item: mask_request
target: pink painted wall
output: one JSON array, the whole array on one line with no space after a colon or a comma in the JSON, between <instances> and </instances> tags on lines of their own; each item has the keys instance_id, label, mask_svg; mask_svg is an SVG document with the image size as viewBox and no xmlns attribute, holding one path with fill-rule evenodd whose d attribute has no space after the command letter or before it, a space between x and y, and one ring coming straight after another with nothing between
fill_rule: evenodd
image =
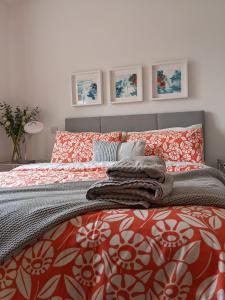
<instances>
[{"instance_id":1,"label":"pink painted wall","mask_svg":"<svg viewBox=\"0 0 225 300\"><path fill-rule=\"evenodd\" d=\"M23 103L32 106L39 105L42 110L42 119L45 124L45 130L32 140L34 158L49 158L54 138L50 131L50 126L64 127L64 118L69 117L143 113L196 110L206 110L207 158L210 163L214 164L217 157L225 158L225 95L224 91L225 73L225 20L224 16L225 6L224 0L173 0L167 1L147 0L22 0L9 4L9 16L10 26L9 31L11 52L10 63L10 97L18 103ZM158 61L179 59L186 58L190 61L189 81L190 85L190 98L185 100L157 101L150 101L150 65ZM111 67L143 63L144 69L144 103L113 105L109 104L108 85L108 71ZM77 70L102 69L104 74L104 105L93 107L83 107L79 108L71 107L71 73Z\"/></svg>"},{"instance_id":2,"label":"pink painted wall","mask_svg":"<svg viewBox=\"0 0 225 300\"><path fill-rule=\"evenodd\" d=\"M0 102L4 100L7 100L9 95L9 41L8 18L8 8L4 2L0 0ZM8 139L1 128L0 129L0 160L4 160L9 158L10 145Z\"/></svg>"}]
</instances>

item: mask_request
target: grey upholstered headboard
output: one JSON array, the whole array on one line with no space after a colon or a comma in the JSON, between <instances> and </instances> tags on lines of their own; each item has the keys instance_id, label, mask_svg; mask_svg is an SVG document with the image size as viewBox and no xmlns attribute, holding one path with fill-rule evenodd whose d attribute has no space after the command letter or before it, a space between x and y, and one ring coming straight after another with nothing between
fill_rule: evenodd
<instances>
[{"instance_id":1,"label":"grey upholstered headboard","mask_svg":"<svg viewBox=\"0 0 225 300\"><path fill-rule=\"evenodd\" d=\"M69 118L65 120L65 130L72 132L100 132L123 131L140 131L161 129L173 127L185 127L190 126L196 124L202 124L204 130L204 111L191 111L187 112L160 113L150 114L131 115L111 116L95 117L73 118Z\"/></svg>"}]
</instances>

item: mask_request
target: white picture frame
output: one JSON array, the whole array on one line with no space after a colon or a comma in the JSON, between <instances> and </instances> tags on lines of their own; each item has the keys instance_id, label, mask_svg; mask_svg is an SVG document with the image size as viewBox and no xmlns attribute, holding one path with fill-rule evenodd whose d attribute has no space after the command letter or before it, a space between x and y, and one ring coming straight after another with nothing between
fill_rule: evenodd
<instances>
[{"instance_id":1,"label":"white picture frame","mask_svg":"<svg viewBox=\"0 0 225 300\"><path fill-rule=\"evenodd\" d=\"M86 71L73 73L72 76L72 106L81 106L98 105L102 104L102 74L101 70L93 70L89 71Z\"/></svg>"},{"instance_id":2,"label":"white picture frame","mask_svg":"<svg viewBox=\"0 0 225 300\"><path fill-rule=\"evenodd\" d=\"M135 65L131 66L118 67L114 68L109 71L109 82L110 96L110 100L112 104L117 104L133 102L138 102L143 101L143 82L142 65Z\"/></svg>"},{"instance_id":3,"label":"white picture frame","mask_svg":"<svg viewBox=\"0 0 225 300\"><path fill-rule=\"evenodd\" d=\"M151 100L160 100L177 99L188 98L188 64L187 60L177 60L175 61L170 61L153 64L151 70L152 75L151 92Z\"/></svg>"}]
</instances>

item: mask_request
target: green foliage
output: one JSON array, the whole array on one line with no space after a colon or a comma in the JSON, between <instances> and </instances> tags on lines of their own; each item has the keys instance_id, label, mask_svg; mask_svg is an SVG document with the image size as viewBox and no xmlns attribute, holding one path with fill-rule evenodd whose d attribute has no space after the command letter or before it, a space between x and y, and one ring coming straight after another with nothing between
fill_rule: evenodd
<instances>
[{"instance_id":1,"label":"green foliage","mask_svg":"<svg viewBox=\"0 0 225 300\"><path fill-rule=\"evenodd\" d=\"M6 133L8 137L12 138L13 142L18 142L18 144L25 133L24 128L25 124L31 121L37 121L39 117L39 109L40 108L36 107L30 111L28 107L27 106L24 110L17 106L15 109L10 105L4 102L2 104L0 101L0 125L4 128Z\"/></svg>"}]
</instances>

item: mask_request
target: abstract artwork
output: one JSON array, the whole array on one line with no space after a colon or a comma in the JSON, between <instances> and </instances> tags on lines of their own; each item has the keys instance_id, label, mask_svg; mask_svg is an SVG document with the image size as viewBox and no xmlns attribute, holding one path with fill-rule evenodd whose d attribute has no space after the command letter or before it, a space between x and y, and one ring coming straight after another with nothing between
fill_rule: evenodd
<instances>
[{"instance_id":1,"label":"abstract artwork","mask_svg":"<svg viewBox=\"0 0 225 300\"><path fill-rule=\"evenodd\" d=\"M133 73L134 74L127 74L119 76L116 79L115 87L116 89L116 96L117 98L121 98L128 97L137 96L137 74Z\"/></svg>"},{"instance_id":2,"label":"abstract artwork","mask_svg":"<svg viewBox=\"0 0 225 300\"><path fill-rule=\"evenodd\" d=\"M172 71L172 73L167 72L163 70L158 70L157 73L157 88L158 94L165 94L176 93L180 93L182 89L181 88L181 70L177 70Z\"/></svg>"},{"instance_id":3,"label":"abstract artwork","mask_svg":"<svg viewBox=\"0 0 225 300\"><path fill-rule=\"evenodd\" d=\"M102 102L102 94L101 71L87 71L89 72L84 72L76 73L72 74L72 92L73 96L72 103L73 106L81 106L90 105L101 104Z\"/></svg>"},{"instance_id":4,"label":"abstract artwork","mask_svg":"<svg viewBox=\"0 0 225 300\"><path fill-rule=\"evenodd\" d=\"M140 66L130 66L128 67L124 67L114 68L114 69L110 71L110 80L111 98L111 102L114 103L121 103L141 101L143 100L142 93L142 67Z\"/></svg>"},{"instance_id":5,"label":"abstract artwork","mask_svg":"<svg viewBox=\"0 0 225 300\"><path fill-rule=\"evenodd\" d=\"M92 80L79 80L77 81L78 95L78 101L83 101L81 102L90 101L96 101L97 97L97 83Z\"/></svg>"},{"instance_id":6,"label":"abstract artwork","mask_svg":"<svg viewBox=\"0 0 225 300\"><path fill-rule=\"evenodd\" d=\"M188 97L187 66L187 61L178 61L176 62L170 62L166 63L156 64L152 66L152 96L153 100L162 99L184 98Z\"/></svg>"}]
</instances>

